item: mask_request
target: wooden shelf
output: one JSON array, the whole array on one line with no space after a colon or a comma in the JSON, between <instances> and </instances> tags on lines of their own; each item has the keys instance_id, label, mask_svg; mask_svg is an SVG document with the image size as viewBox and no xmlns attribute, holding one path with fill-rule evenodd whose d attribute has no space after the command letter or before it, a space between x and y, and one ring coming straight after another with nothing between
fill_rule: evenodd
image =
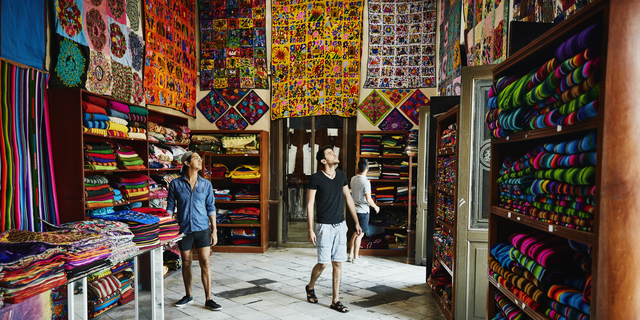
<instances>
[{"instance_id":1,"label":"wooden shelf","mask_svg":"<svg viewBox=\"0 0 640 320\"><path fill-rule=\"evenodd\" d=\"M437 294L435 290L432 289L431 292L434 299L442 312L444 316L447 320L453 320L453 317L448 305L445 304L443 298Z\"/></svg>"},{"instance_id":2,"label":"wooden shelf","mask_svg":"<svg viewBox=\"0 0 640 320\"><path fill-rule=\"evenodd\" d=\"M187 144L175 143L168 143L159 141L157 142L149 140L149 143L165 145L172 146L184 146L188 147L189 146L188 142Z\"/></svg>"},{"instance_id":3,"label":"wooden shelf","mask_svg":"<svg viewBox=\"0 0 640 320\"><path fill-rule=\"evenodd\" d=\"M509 290L498 284L494 278L488 275L488 280L493 286L504 294L507 298L525 313L534 320L549 320L549 318L545 316L538 313L532 309L528 307L522 302Z\"/></svg>"},{"instance_id":4,"label":"wooden shelf","mask_svg":"<svg viewBox=\"0 0 640 320\"><path fill-rule=\"evenodd\" d=\"M234 157L232 158L241 157L259 157L262 155L258 154L217 154L210 151L195 151L200 154L213 157Z\"/></svg>"},{"instance_id":5,"label":"wooden shelf","mask_svg":"<svg viewBox=\"0 0 640 320\"><path fill-rule=\"evenodd\" d=\"M407 203L376 203L377 205L381 207L392 206L407 206Z\"/></svg>"},{"instance_id":6,"label":"wooden shelf","mask_svg":"<svg viewBox=\"0 0 640 320\"><path fill-rule=\"evenodd\" d=\"M106 173L112 172L115 173L134 172L139 172L146 171L150 170L146 168L144 169L127 169L107 170L92 170L84 169L85 174L89 174Z\"/></svg>"},{"instance_id":7,"label":"wooden shelf","mask_svg":"<svg viewBox=\"0 0 640 320\"><path fill-rule=\"evenodd\" d=\"M406 256L407 254L407 249L361 249L363 248L359 249L360 255L373 256Z\"/></svg>"},{"instance_id":8,"label":"wooden shelf","mask_svg":"<svg viewBox=\"0 0 640 320\"><path fill-rule=\"evenodd\" d=\"M118 204L106 204L102 206L94 207L89 208L85 207L85 211L89 210L105 208L112 207L127 205L133 203L138 202L149 201L150 198L147 197L142 199L130 202L129 201Z\"/></svg>"},{"instance_id":9,"label":"wooden shelf","mask_svg":"<svg viewBox=\"0 0 640 320\"><path fill-rule=\"evenodd\" d=\"M437 153L438 156L450 155L454 155L456 153L454 148L443 148L438 150Z\"/></svg>"},{"instance_id":10,"label":"wooden shelf","mask_svg":"<svg viewBox=\"0 0 640 320\"><path fill-rule=\"evenodd\" d=\"M360 158L369 158L390 159L408 159L411 157L404 155L359 155Z\"/></svg>"},{"instance_id":11,"label":"wooden shelf","mask_svg":"<svg viewBox=\"0 0 640 320\"><path fill-rule=\"evenodd\" d=\"M168 168L164 169L156 168L154 169L147 169L151 172L163 172L174 171L178 171L182 168Z\"/></svg>"},{"instance_id":12,"label":"wooden shelf","mask_svg":"<svg viewBox=\"0 0 640 320\"><path fill-rule=\"evenodd\" d=\"M408 182L409 179L367 179L372 183L399 183Z\"/></svg>"},{"instance_id":13,"label":"wooden shelf","mask_svg":"<svg viewBox=\"0 0 640 320\"><path fill-rule=\"evenodd\" d=\"M455 196L455 190L439 186L437 186L436 189L438 191L446 194L451 196Z\"/></svg>"},{"instance_id":14,"label":"wooden shelf","mask_svg":"<svg viewBox=\"0 0 640 320\"><path fill-rule=\"evenodd\" d=\"M218 245L211 247L211 252L237 253L263 253L269 248L269 244L267 241L264 246L246 246L224 245Z\"/></svg>"},{"instance_id":15,"label":"wooden shelf","mask_svg":"<svg viewBox=\"0 0 640 320\"><path fill-rule=\"evenodd\" d=\"M453 272L446 264L441 258L441 257L436 254L436 258L437 260L444 268L449 274L450 275L453 277Z\"/></svg>"},{"instance_id":16,"label":"wooden shelf","mask_svg":"<svg viewBox=\"0 0 640 320\"><path fill-rule=\"evenodd\" d=\"M594 245L594 240L593 233L578 230L558 225L536 220L531 216L514 212L507 209L495 206L491 206L489 211L493 214L536 229L547 232L554 235L577 241L589 245Z\"/></svg>"},{"instance_id":17,"label":"wooden shelf","mask_svg":"<svg viewBox=\"0 0 640 320\"><path fill-rule=\"evenodd\" d=\"M262 201L256 200L229 200L231 201L223 200L219 200L221 201L216 201L216 204L256 204L260 204L261 202Z\"/></svg>"},{"instance_id":18,"label":"wooden shelf","mask_svg":"<svg viewBox=\"0 0 640 320\"><path fill-rule=\"evenodd\" d=\"M82 133L86 136L90 136L102 138L118 140L132 141L145 142L145 143L149 141L145 139L137 139L126 137L119 137L104 135L91 133L89 132L84 132Z\"/></svg>"},{"instance_id":19,"label":"wooden shelf","mask_svg":"<svg viewBox=\"0 0 640 320\"><path fill-rule=\"evenodd\" d=\"M495 139L491 140L493 144L497 144L522 141L528 140L545 138L589 130L596 129L598 125L598 118L594 117L586 121L570 126L556 126L524 131L516 133L504 138Z\"/></svg>"},{"instance_id":20,"label":"wooden shelf","mask_svg":"<svg viewBox=\"0 0 640 320\"><path fill-rule=\"evenodd\" d=\"M255 228L259 228L262 226L259 224L220 224L216 223L216 227L240 227Z\"/></svg>"},{"instance_id":21,"label":"wooden shelf","mask_svg":"<svg viewBox=\"0 0 640 320\"><path fill-rule=\"evenodd\" d=\"M453 226L447 223L436 218L435 220L436 224L442 227L445 232L453 236L454 230Z\"/></svg>"}]
</instances>

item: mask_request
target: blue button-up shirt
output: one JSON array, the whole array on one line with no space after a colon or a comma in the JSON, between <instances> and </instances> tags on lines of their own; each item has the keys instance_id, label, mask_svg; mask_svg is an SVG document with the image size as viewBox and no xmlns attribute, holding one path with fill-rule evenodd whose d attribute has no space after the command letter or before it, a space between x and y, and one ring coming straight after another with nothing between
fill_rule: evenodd
<instances>
[{"instance_id":1,"label":"blue button-up shirt","mask_svg":"<svg viewBox=\"0 0 640 320\"><path fill-rule=\"evenodd\" d=\"M189 233L209 229L209 221L208 216L215 216L216 212L215 203L215 198L211 182L199 176L193 191L187 177L183 175L171 182L169 186L167 204L167 212L172 215L177 211L177 218L180 228L180 232Z\"/></svg>"}]
</instances>

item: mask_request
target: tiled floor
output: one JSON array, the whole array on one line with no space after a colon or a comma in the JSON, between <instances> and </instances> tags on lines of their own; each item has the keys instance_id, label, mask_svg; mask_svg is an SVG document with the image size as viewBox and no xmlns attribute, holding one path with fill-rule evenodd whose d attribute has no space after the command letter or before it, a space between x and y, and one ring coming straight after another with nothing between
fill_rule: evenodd
<instances>
[{"instance_id":1,"label":"tiled floor","mask_svg":"<svg viewBox=\"0 0 640 320\"><path fill-rule=\"evenodd\" d=\"M213 273L213 299L224 308L220 311L211 311L204 308L204 294L196 261L194 267L194 303L178 309L173 304L185 294L181 275L176 273L165 280L165 319L171 320L192 319L293 319L420 319L439 320L444 318L433 299L425 282L425 267L404 264L398 259L367 257L368 265L343 264L343 274L340 299L351 311L344 315L329 308L331 301L331 266L327 267L315 286L319 301L317 305L306 301L304 286L308 283L310 272L316 261L316 250L312 248L280 248L270 250L264 254L248 254L214 253L211 258ZM97 318L101 320L134 318L133 302L125 306L116 308Z\"/></svg>"}]
</instances>

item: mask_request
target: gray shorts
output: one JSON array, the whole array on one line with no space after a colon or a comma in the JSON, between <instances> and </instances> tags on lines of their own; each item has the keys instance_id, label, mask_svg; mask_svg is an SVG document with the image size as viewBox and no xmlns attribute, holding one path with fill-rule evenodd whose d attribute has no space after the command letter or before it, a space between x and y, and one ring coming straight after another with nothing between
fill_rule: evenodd
<instances>
[{"instance_id":1,"label":"gray shorts","mask_svg":"<svg viewBox=\"0 0 640 320\"><path fill-rule=\"evenodd\" d=\"M331 262L345 262L347 258L347 226L345 221L338 224L324 224L316 223L315 230L318 259L318 263L324 264Z\"/></svg>"}]
</instances>

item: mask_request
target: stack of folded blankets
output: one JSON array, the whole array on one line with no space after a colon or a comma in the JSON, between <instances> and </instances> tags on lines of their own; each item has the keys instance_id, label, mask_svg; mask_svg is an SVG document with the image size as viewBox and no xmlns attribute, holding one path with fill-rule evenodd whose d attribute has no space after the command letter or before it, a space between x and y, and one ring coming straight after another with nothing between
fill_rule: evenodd
<instances>
[{"instance_id":1,"label":"stack of folded blankets","mask_svg":"<svg viewBox=\"0 0 640 320\"><path fill-rule=\"evenodd\" d=\"M82 221L74 222L61 225L62 228L69 229L75 229L90 233L94 233L100 235L105 238L108 245L111 249L111 254L108 259L113 263L119 263L136 255L139 251L133 242L133 234L126 223L115 221L111 221L100 219L91 219Z\"/></svg>"},{"instance_id":2,"label":"stack of folded blankets","mask_svg":"<svg viewBox=\"0 0 640 320\"><path fill-rule=\"evenodd\" d=\"M103 106L97 105L88 101L82 101L83 113L83 131L94 134L107 135L108 123L110 119L105 109L106 105L106 100L90 96L85 96L84 100L91 99L99 99L99 102L104 100Z\"/></svg>"},{"instance_id":3,"label":"stack of folded blankets","mask_svg":"<svg viewBox=\"0 0 640 320\"><path fill-rule=\"evenodd\" d=\"M232 197L230 189L213 189L216 202L219 201L231 201L232 199Z\"/></svg>"},{"instance_id":4,"label":"stack of folded blankets","mask_svg":"<svg viewBox=\"0 0 640 320\"><path fill-rule=\"evenodd\" d=\"M119 144L116 144L116 148L117 162L119 169L126 169L130 170L135 169L146 169L146 168L142 159L138 154L132 147Z\"/></svg>"},{"instance_id":5,"label":"stack of folded blankets","mask_svg":"<svg viewBox=\"0 0 640 320\"><path fill-rule=\"evenodd\" d=\"M379 179L381 174L381 165L376 161L369 161L369 168L367 173L366 176L368 179Z\"/></svg>"},{"instance_id":6,"label":"stack of folded blankets","mask_svg":"<svg viewBox=\"0 0 640 320\"><path fill-rule=\"evenodd\" d=\"M224 164L219 164L215 163L217 164L211 164L208 169L209 169L210 173L210 177L215 178L220 178L225 177L225 176L229 170L228 169Z\"/></svg>"},{"instance_id":7,"label":"stack of folded blankets","mask_svg":"<svg viewBox=\"0 0 640 320\"><path fill-rule=\"evenodd\" d=\"M259 218L260 210L256 208L252 207L243 207L245 208L234 209L230 215L230 219L232 224L259 224Z\"/></svg>"},{"instance_id":8,"label":"stack of folded blankets","mask_svg":"<svg viewBox=\"0 0 640 320\"><path fill-rule=\"evenodd\" d=\"M493 136L497 138L506 137L513 133L528 130L561 125L569 126L598 116L600 74L602 62L600 48L602 41L602 26L600 22L590 26L572 37L558 47L553 57L543 65L532 70L524 76L507 76L497 79L488 94L487 107L489 109L485 117L485 121Z\"/></svg>"},{"instance_id":9,"label":"stack of folded blankets","mask_svg":"<svg viewBox=\"0 0 640 320\"><path fill-rule=\"evenodd\" d=\"M86 113L94 111L104 110L104 114L108 117L108 120L99 122L93 121L93 123L85 123L85 127L90 129L89 132L111 136L120 137L128 137L128 133L127 122L129 118L128 115L128 106L118 102L89 95L84 95L83 107ZM86 126L90 124L90 128ZM97 131L94 129L100 129Z\"/></svg>"},{"instance_id":10,"label":"stack of folded blankets","mask_svg":"<svg viewBox=\"0 0 640 320\"><path fill-rule=\"evenodd\" d=\"M260 165L253 165L243 164L245 165L240 165L230 172L224 176L228 178L231 178L233 183L252 184L258 184L260 180L261 173L260 172Z\"/></svg>"},{"instance_id":11,"label":"stack of folded blankets","mask_svg":"<svg viewBox=\"0 0 640 320\"><path fill-rule=\"evenodd\" d=\"M452 279L450 274L438 263L433 266L426 283L440 296L443 297L444 302L451 309Z\"/></svg>"},{"instance_id":12,"label":"stack of folded blankets","mask_svg":"<svg viewBox=\"0 0 640 320\"><path fill-rule=\"evenodd\" d=\"M110 185L115 189L119 189L122 193L124 198L129 202L134 202L148 199L149 193L148 180L148 176L140 173L130 173L120 176L112 177L110 181Z\"/></svg>"},{"instance_id":13,"label":"stack of folded blankets","mask_svg":"<svg viewBox=\"0 0 640 320\"><path fill-rule=\"evenodd\" d=\"M402 166L401 161L392 161L394 162L387 163L383 163L382 165L382 169L380 178L383 179L400 179L401 177L401 172ZM408 171L407 169L405 176L406 179L408 176Z\"/></svg>"},{"instance_id":14,"label":"stack of folded blankets","mask_svg":"<svg viewBox=\"0 0 640 320\"><path fill-rule=\"evenodd\" d=\"M409 195L409 190L408 186L398 186L397 189L397 195L396 200L397 202L408 203ZM411 188L411 200L412 204L414 204L416 199L415 192L416 189L414 185Z\"/></svg>"},{"instance_id":15,"label":"stack of folded blankets","mask_svg":"<svg viewBox=\"0 0 640 320\"><path fill-rule=\"evenodd\" d=\"M172 136L167 134L166 128L154 122L149 121L148 126L147 137L149 141L159 143L157 142L168 143L174 143L174 140Z\"/></svg>"},{"instance_id":16,"label":"stack of folded blankets","mask_svg":"<svg viewBox=\"0 0 640 320\"><path fill-rule=\"evenodd\" d=\"M217 212L216 217L216 222L219 223L227 224L231 223L230 217L229 217L232 212L232 210L224 209L216 207Z\"/></svg>"},{"instance_id":17,"label":"stack of folded blankets","mask_svg":"<svg viewBox=\"0 0 640 320\"><path fill-rule=\"evenodd\" d=\"M113 145L109 143L103 142L98 142L94 143L84 143L84 155L85 159L84 164L84 168L88 170L117 170L116 155L113 149Z\"/></svg>"},{"instance_id":18,"label":"stack of folded blankets","mask_svg":"<svg viewBox=\"0 0 640 320\"><path fill-rule=\"evenodd\" d=\"M395 189L393 185L380 184L376 184L375 190L376 202L383 203L391 203L395 201L395 196L394 198L395 190Z\"/></svg>"},{"instance_id":19,"label":"stack of folded blankets","mask_svg":"<svg viewBox=\"0 0 640 320\"><path fill-rule=\"evenodd\" d=\"M147 138L147 124L148 110L145 108L137 106L128 106L128 113L129 119L127 124L126 124L129 131L128 136L135 139L146 140Z\"/></svg>"},{"instance_id":20,"label":"stack of folded blankets","mask_svg":"<svg viewBox=\"0 0 640 320\"><path fill-rule=\"evenodd\" d=\"M166 209L167 205L167 197L159 197L165 193L166 193L168 197L168 183L163 179L166 174L162 173L164 174L154 175L151 176L152 180L154 180L154 184L150 184L150 207L155 208L159 208ZM152 192L151 188L152 185L157 185L161 190L156 189ZM158 196L158 198L155 197Z\"/></svg>"},{"instance_id":21,"label":"stack of folded blankets","mask_svg":"<svg viewBox=\"0 0 640 320\"><path fill-rule=\"evenodd\" d=\"M407 135L406 139L407 143L407 147L405 148L405 152L407 155L412 157L417 156L418 152L418 145L419 131L417 130L411 130Z\"/></svg>"},{"instance_id":22,"label":"stack of folded blankets","mask_svg":"<svg viewBox=\"0 0 640 320\"><path fill-rule=\"evenodd\" d=\"M88 304L89 308L89 317L92 318L96 317L115 307L120 299L121 289L120 282L112 273L93 281L89 282L87 286L87 290L89 298Z\"/></svg>"},{"instance_id":23,"label":"stack of folded blankets","mask_svg":"<svg viewBox=\"0 0 640 320\"><path fill-rule=\"evenodd\" d=\"M453 237L440 228L436 228L433 236L434 240L435 249L437 258L441 260L449 269L449 270L453 270L452 266L453 260L453 255L452 253L455 248L453 248Z\"/></svg>"},{"instance_id":24,"label":"stack of folded blankets","mask_svg":"<svg viewBox=\"0 0 640 320\"><path fill-rule=\"evenodd\" d=\"M231 237L233 240L233 245L244 246L260 245L260 240L258 237L258 230L253 228L232 228L231 231Z\"/></svg>"},{"instance_id":25,"label":"stack of folded blankets","mask_svg":"<svg viewBox=\"0 0 640 320\"><path fill-rule=\"evenodd\" d=\"M176 134L175 141L180 144L188 144L191 142L190 137L190 130L187 126L175 125L171 125L171 129L173 129Z\"/></svg>"},{"instance_id":26,"label":"stack of folded blankets","mask_svg":"<svg viewBox=\"0 0 640 320\"><path fill-rule=\"evenodd\" d=\"M407 161L401 161L400 176L401 179L408 179L409 177L409 162Z\"/></svg>"},{"instance_id":27,"label":"stack of folded blankets","mask_svg":"<svg viewBox=\"0 0 640 320\"><path fill-rule=\"evenodd\" d=\"M95 208L109 206L113 206L116 200L114 191L109 185L109 180L102 176L97 175L93 176L88 176L84 178L85 186L85 190L86 208Z\"/></svg>"},{"instance_id":28,"label":"stack of folded blankets","mask_svg":"<svg viewBox=\"0 0 640 320\"><path fill-rule=\"evenodd\" d=\"M499 173L500 177L497 182L500 193L500 206L513 211L529 215L537 220L585 231L591 232L593 227L595 197L596 151L597 134L595 130L578 139L545 144L535 148L519 158L506 158Z\"/></svg>"},{"instance_id":29,"label":"stack of folded blankets","mask_svg":"<svg viewBox=\"0 0 640 320\"><path fill-rule=\"evenodd\" d=\"M233 137L229 136L225 136L221 138L221 142L226 154L259 154L259 143L258 138L254 133L249 135L241 135Z\"/></svg>"},{"instance_id":30,"label":"stack of folded blankets","mask_svg":"<svg viewBox=\"0 0 640 320\"><path fill-rule=\"evenodd\" d=\"M515 233L510 236L508 242L496 243L491 247L489 261L489 275L495 279L499 284L510 291L529 308L552 319L589 319L590 315L592 268L592 247L580 243L537 231L524 234Z\"/></svg>"},{"instance_id":31,"label":"stack of folded blankets","mask_svg":"<svg viewBox=\"0 0 640 320\"><path fill-rule=\"evenodd\" d=\"M496 290L494 295L496 303L497 309L496 315L491 320L524 320L531 319L521 308L517 306L499 290ZM564 316L562 318L566 319Z\"/></svg>"},{"instance_id":32,"label":"stack of folded blankets","mask_svg":"<svg viewBox=\"0 0 640 320\"><path fill-rule=\"evenodd\" d=\"M385 135L382 141L382 147L383 155L396 155L401 156L404 151L404 136L400 135Z\"/></svg>"},{"instance_id":33,"label":"stack of folded blankets","mask_svg":"<svg viewBox=\"0 0 640 320\"><path fill-rule=\"evenodd\" d=\"M360 155L380 155L380 149L381 145L382 137L381 135L371 134L362 134L360 142Z\"/></svg>"},{"instance_id":34,"label":"stack of folded blankets","mask_svg":"<svg viewBox=\"0 0 640 320\"><path fill-rule=\"evenodd\" d=\"M173 168L172 162L174 161L174 157L172 152L165 147L151 144L149 146L149 169L166 169Z\"/></svg>"},{"instance_id":35,"label":"stack of folded blankets","mask_svg":"<svg viewBox=\"0 0 640 320\"><path fill-rule=\"evenodd\" d=\"M260 198L260 192L259 188L255 185L246 185L244 186L239 188L234 194L234 196L235 200L254 201L259 200Z\"/></svg>"},{"instance_id":36,"label":"stack of folded blankets","mask_svg":"<svg viewBox=\"0 0 640 320\"><path fill-rule=\"evenodd\" d=\"M157 217L159 220L159 234L158 232L159 240L162 242L168 241L176 238L179 234L179 227L178 223L165 209L157 208L134 208L133 211L139 212L151 215Z\"/></svg>"},{"instance_id":37,"label":"stack of folded blankets","mask_svg":"<svg viewBox=\"0 0 640 320\"><path fill-rule=\"evenodd\" d=\"M0 234L0 289L0 301L17 304L31 297L47 291L66 283L67 279L64 267L66 256L64 248L38 242L23 242L19 238L14 241L5 241L3 237L6 233Z\"/></svg>"},{"instance_id":38,"label":"stack of folded blankets","mask_svg":"<svg viewBox=\"0 0 640 320\"><path fill-rule=\"evenodd\" d=\"M219 138L215 136L205 135L192 135L191 138L191 143L195 150L200 151L210 151L214 153L214 154L218 154L222 153L222 144Z\"/></svg>"},{"instance_id":39,"label":"stack of folded blankets","mask_svg":"<svg viewBox=\"0 0 640 320\"><path fill-rule=\"evenodd\" d=\"M118 305L123 305L134 300L135 299L134 290L134 273L132 269L134 266L132 261L123 263L117 266L112 267L112 272L117 279L120 283L120 297L118 301Z\"/></svg>"},{"instance_id":40,"label":"stack of folded blankets","mask_svg":"<svg viewBox=\"0 0 640 320\"><path fill-rule=\"evenodd\" d=\"M455 149L456 145L457 135L456 125L455 123L450 125L442 132L440 139L439 148L440 149L451 148Z\"/></svg>"},{"instance_id":41,"label":"stack of folded blankets","mask_svg":"<svg viewBox=\"0 0 640 320\"><path fill-rule=\"evenodd\" d=\"M166 249L163 253L163 264L168 270L175 271L179 270L181 268L182 264L181 258L179 254L173 251L173 249Z\"/></svg>"},{"instance_id":42,"label":"stack of folded blankets","mask_svg":"<svg viewBox=\"0 0 640 320\"><path fill-rule=\"evenodd\" d=\"M168 193L167 188L159 184L153 179L149 177L148 181L149 185L149 198L152 199L164 199L168 197Z\"/></svg>"},{"instance_id":43,"label":"stack of folded blankets","mask_svg":"<svg viewBox=\"0 0 640 320\"><path fill-rule=\"evenodd\" d=\"M100 214L93 212L89 213L90 217L116 221L121 221L127 223L131 232L134 234L133 241L138 247L146 247L159 244L159 218L151 215L130 210L123 210L121 211L117 211L104 214Z\"/></svg>"}]
</instances>

